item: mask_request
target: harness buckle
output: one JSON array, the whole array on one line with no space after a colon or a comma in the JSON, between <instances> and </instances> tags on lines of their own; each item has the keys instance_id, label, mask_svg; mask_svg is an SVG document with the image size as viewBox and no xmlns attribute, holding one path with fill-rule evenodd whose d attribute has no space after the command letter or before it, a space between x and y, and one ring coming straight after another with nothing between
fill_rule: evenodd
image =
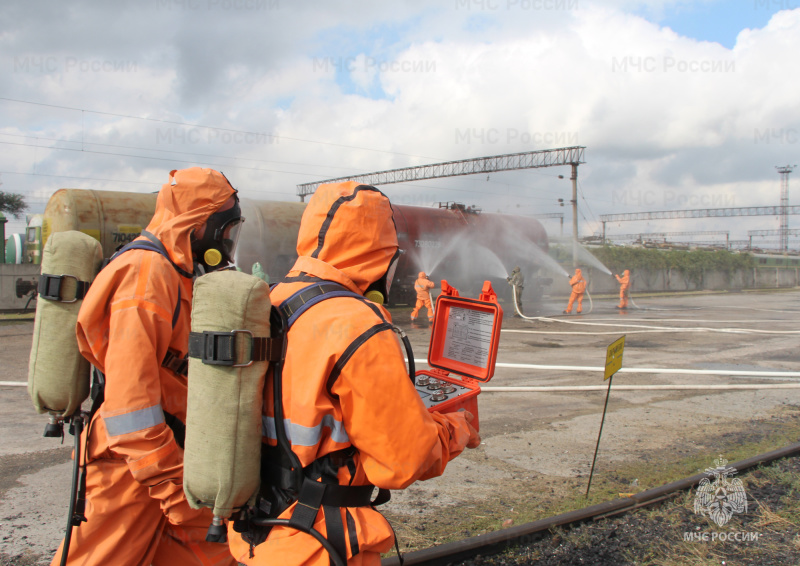
<instances>
[{"instance_id":1,"label":"harness buckle","mask_svg":"<svg viewBox=\"0 0 800 566\"><path fill-rule=\"evenodd\" d=\"M204 364L227 366L239 368L248 367L254 363L253 349L254 337L252 331L240 329L227 332L204 331L200 333L190 332L189 356L201 359ZM245 357L246 363L236 363L236 338L240 335L249 335L251 342L250 354Z\"/></svg>"},{"instance_id":2,"label":"harness buckle","mask_svg":"<svg viewBox=\"0 0 800 566\"><path fill-rule=\"evenodd\" d=\"M86 285L81 285L82 282L76 276L64 274L62 275L42 274L39 278L38 288L37 290L40 297L48 300L66 303L73 303L80 299L85 295ZM67 300L61 297L62 285L65 279L71 279L75 281L75 294L74 298Z\"/></svg>"}]
</instances>

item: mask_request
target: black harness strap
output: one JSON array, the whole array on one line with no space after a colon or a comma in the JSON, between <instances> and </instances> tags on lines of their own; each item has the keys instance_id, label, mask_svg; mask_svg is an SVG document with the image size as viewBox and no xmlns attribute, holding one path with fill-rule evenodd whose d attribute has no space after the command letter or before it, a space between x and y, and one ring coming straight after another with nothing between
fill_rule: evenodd
<instances>
[{"instance_id":1,"label":"black harness strap","mask_svg":"<svg viewBox=\"0 0 800 566\"><path fill-rule=\"evenodd\" d=\"M172 431L176 442L181 449L183 449L185 443L186 425L177 417L165 411L164 411L165 422Z\"/></svg>"},{"instance_id":2,"label":"black harness strap","mask_svg":"<svg viewBox=\"0 0 800 566\"><path fill-rule=\"evenodd\" d=\"M263 447L261 455L261 474L264 486L268 485L277 487L283 490L294 491L294 477L290 466L277 447ZM359 507L373 505L372 494L375 488L373 485L352 486L348 485L339 485L338 481L334 484L329 482L320 503L323 505L337 507ZM324 456L303 470L304 477L313 481L330 476L334 478L337 467L335 463L335 453ZM320 468L331 470L327 473L320 473ZM352 457L347 457L348 462L352 462Z\"/></svg>"},{"instance_id":3,"label":"black harness strap","mask_svg":"<svg viewBox=\"0 0 800 566\"><path fill-rule=\"evenodd\" d=\"M179 353L169 348L161 365L161 366L172 371L174 373L186 377L188 374L188 357L181 357Z\"/></svg>"},{"instance_id":4,"label":"black harness strap","mask_svg":"<svg viewBox=\"0 0 800 566\"><path fill-rule=\"evenodd\" d=\"M321 507L325 518L327 537L337 554L344 559L347 555L347 542L353 557L360 552L354 519L350 513L346 513L347 530L342 519L341 508L373 506L384 503L390 499L390 490L379 489L375 500L371 499L375 487L371 485L359 486L339 485L337 473L339 467L346 465L351 472L352 479L355 466L352 457L354 449L329 454L317 460L303 470L296 470L290 454L285 454L281 446L289 446L288 439L281 437L276 408L276 427L279 448L262 447L262 494L270 503L270 516L277 517L296 499L297 504L288 525L306 531L311 530ZM298 291L283 301L277 309L285 323L286 333L298 318L312 306L324 300L337 297L352 297L368 305L383 321L364 332L351 343L337 362L333 374L327 381L328 391L344 366L356 350L375 334L393 328L383 317L375 305L363 297L334 282L322 281ZM298 473L302 474L302 482L297 493ZM280 372L277 368L272 379L280 380Z\"/></svg>"},{"instance_id":5,"label":"black harness strap","mask_svg":"<svg viewBox=\"0 0 800 566\"><path fill-rule=\"evenodd\" d=\"M337 507L324 505L323 508L326 528L327 538L336 550L339 556L343 557L347 557L347 550L344 525L342 519L341 512L341 508ZM333 562L331 559L330 564L333 566Z\"/></svg>"},{"instance_id":6,"label":"black harness strap","mask_svg":"<svg viewBox=\"0 0 800 566\"><path fill-rule=\"evenodd\" d=\"M349 536L349 541L351 550L353 556L357 555L360 551L359 544L356 532L356 527L355 522L352 515L348 509L345 509L347 527L347 531Z\"/></svg>"},{"instance_id":7,"label":"black harness strap","mask_svg":"<svg viewBox=\"0 0 800 566\"><path fill-rule=\"evenodd\" d=\"M332 388L344 367L358 348L366 342L370 338L381 331L392 330L392 325L386 322L375 325L358 336L345 350L342 355L335 363L326 383L326 388L329 394L335 398L339 397L332 392Z\"/></svg>"},{"instance_id":8,"label":"black harness strap","mask_svg":"<svg viewBox=\"0 0 800 566\"><path fill-rule=\"evenodd\" d=\"M185 270L176 264L171 258L163 243L154 235L146 230L142 230L141 235L148 239L152 244L152 248L147 246L147 242L139 241L135 241L122 248L115 256L129 249L154 249L168 260L176 271L183 277L190 279L194 278L194 274Z\"/></svg>"}]
</instances>

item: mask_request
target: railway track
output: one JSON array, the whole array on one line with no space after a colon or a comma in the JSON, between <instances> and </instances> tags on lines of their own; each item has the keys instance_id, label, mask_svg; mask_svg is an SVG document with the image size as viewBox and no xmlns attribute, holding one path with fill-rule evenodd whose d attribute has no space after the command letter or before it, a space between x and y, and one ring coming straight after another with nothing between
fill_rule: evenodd
<instances>
[{"instance_id":1,"label":"railway track","mask_svg":"<svg viewBox=\"0 0 800 566\"><path fill-rule=\"evenodd\" d=\"M404 554L402 564L406 566L423 565L435 566L452 564L471 559L479 555L484 556L494 555L515 547L526 545L541 539L551 528L574 526L584 522L600 520L664 501L678 493L695 487L704 477L708 477L708 473L699 473L656 488L649 489L629 497L621 498L583 508L556 516L437 546ZM751 469L763 464L768 464L781 459L800 455L800 442L779 449L729 464L739 472ZM382 560L382 566L400 566L401 562L396 555Z\"/></svg>"}]
</instances>

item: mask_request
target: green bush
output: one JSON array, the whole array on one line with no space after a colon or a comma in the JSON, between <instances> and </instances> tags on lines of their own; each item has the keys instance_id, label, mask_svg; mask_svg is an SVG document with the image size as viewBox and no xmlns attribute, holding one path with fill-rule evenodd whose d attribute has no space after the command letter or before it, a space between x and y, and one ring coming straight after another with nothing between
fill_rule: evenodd
<instances>
[{"instance_id":1,"label":"green bush","mask_svg":"<svg viewBox=\"0 0 800 566\"><path fill-rule=\"evenodd\" d=\"M708 251L704 250L687 251L679 250L663 250L642 248L611 246L605 246L601 248L589 248L590 252L602 263L614 273L619 273L628 268L632 273L642 269L651 272L659 270L678 270L686 280L702 286L704 271L716 271L726 273L729 277L737 270L752 268L755 264L752 255L745 253L735 253L723 250ZM567 250L559 250L560 254Z\"/></svg>"}]
</instances>

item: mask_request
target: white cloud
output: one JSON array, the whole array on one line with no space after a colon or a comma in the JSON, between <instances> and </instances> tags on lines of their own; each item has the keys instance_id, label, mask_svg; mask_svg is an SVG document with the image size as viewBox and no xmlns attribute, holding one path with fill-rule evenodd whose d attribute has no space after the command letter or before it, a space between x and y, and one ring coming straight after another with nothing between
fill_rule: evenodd
<instances>
[{"instance_id":1,"label":"white cloud","mask_svg":"<svg viewBox=\"0 0 800 566\"><path fill-rule=\"evenodd\" d=\"M5 144L0 171L150 181L157 190L166 171L195 163L216 166L257 198L294 200L295 184L352 173L568 145L585 145L588 163L580 168L581 189L592 213L677 208L778 204L778 177L772 166L796 161L800 140L800 107L796 101L800 28L800 10L778 12L764 29L742 30L733 49L684 37L632 13L632 9L655 13L672 2L566 2L557 5L576 9L521 9L522 3L488 2L403 3L387 7L364 2L313 4L301 2L260 10L224 10L221 3L164 1L128 4L122 13L108 5L55 3L50 11L20 3L4 16L0 55L2 93L9 98L162 120L218 126L219 130L0 101L1 132L106 144L83 148L117 155L40 149L57 142L38 140L39 148ZM571 198L566 168L492 174L488 180L468 178L434 180L386 189L398 199L421 204L458 199L493 209L558 212L556 198ZM65 185L100 188L108 182L4 175L4 189L43 195ZM0 135L0 142L32 143L28 140ZM144 191L145 185L129 184L113 187Z\"/></svg>"}]
</instances>

